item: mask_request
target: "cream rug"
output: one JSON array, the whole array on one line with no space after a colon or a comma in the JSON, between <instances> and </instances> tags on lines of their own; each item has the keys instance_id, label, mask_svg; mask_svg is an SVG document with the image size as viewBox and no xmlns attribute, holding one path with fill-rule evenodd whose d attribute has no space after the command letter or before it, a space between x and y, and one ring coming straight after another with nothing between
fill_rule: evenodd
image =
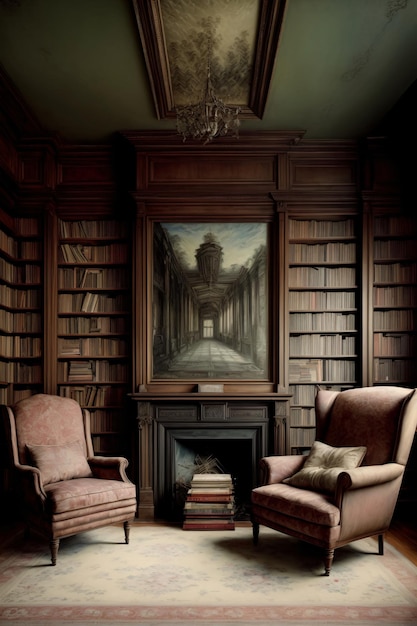
<instances>
[{"instance_id":1,"label":"cream rug","mask_svg":"<svg viewBox=\"0 0 417 626\"><path fill-rule=\"evenodd\" d=\"M337 550L330 577L324 577L320 551L262 526L258 547L253 546L251 526L238 526L235 531L184 531L178 526L134 524L131 530L130 545L125 545L122 527L107 527L62 540L56 567L51 567L48 545L35 538L24 541L21 535L2 547L0 562L0 625L20 626L28 624L56 625L129 624L152 625L179 624L218 625L222 624L259 625L278 623L285 625L310 624L366 624L408 625L417 623L417 568L390 546L386 545L385 556L378 556L376 542L369 538Z\"/></svg>"}]
</instances>

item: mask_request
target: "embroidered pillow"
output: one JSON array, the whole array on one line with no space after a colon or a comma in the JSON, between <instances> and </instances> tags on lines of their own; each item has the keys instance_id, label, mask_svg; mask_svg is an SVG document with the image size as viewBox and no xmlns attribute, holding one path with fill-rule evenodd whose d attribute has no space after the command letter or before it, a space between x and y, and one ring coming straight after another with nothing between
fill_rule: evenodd
<instances>
[{"instance_id":1,"label":"embroidered pillow","mask_svg":"<svg viewBox=\"0 0 417 626\"><path fill-rule=\"evenodd\" d=\"M47 484L69 479L87 477L92 477L91 469L88 463L80 441L75 441L61 445L33 445L27 444L27 448L30 454L33 464L40 470L43 484Z\"/></svg>"},{"instance_id":2,"label":"embroidered pillow","mask_svg":"<svg viewBox=\"0 0 417 626\"><path fill-rule=\"evenodd\" d=\"M297 487L328 492L335 492L338 475L343 471L358 467L361 463L368 449L364 446L352 447L342 447L336 448L319 441L315 441L312 446L309 454L302 469L289 478L283 480L283 482Z\"/></svg>"}]
</instances>

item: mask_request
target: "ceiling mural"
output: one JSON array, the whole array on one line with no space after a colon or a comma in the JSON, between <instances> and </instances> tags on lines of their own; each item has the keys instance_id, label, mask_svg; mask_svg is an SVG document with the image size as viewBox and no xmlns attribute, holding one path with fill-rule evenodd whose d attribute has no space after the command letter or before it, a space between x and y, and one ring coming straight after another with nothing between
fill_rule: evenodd
<instances>
[{"instance_id":1,"label":"ceiling mural","mask_svg":"<svg viewBox=\"0 0 417 626\"><path fill-rule=\"evenodd\" d=\"M255 52L260 9L259 0L223 0L220 13L213 0L161 0L161 8L175 106L184 105L201 100L206 86L207 71L210 66L211 81L217 96L229 104L248 105Z\"/></svg>"},{"instance_id":2,"label":"ceiling mural","mask_svg":"<svg viewBox=\"0 0 417 626\"><path fill-rule=\"evenodd\" d=\"M174 117L176 108L201 101L206 88L209 68L211 83L217 96L227 104L240 106L242 118L262 118L271 81L286 4L286 0L132 0L139 30L157 115L159 119Z\"/></svg>"}]
</instances>

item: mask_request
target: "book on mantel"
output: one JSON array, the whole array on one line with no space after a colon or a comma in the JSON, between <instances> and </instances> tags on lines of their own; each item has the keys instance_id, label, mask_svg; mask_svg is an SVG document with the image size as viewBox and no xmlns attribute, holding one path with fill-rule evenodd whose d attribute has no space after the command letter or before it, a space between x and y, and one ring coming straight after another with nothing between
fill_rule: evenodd
<instances>
[{"instance_id":1,"label":"book on mantel","mask_svg":"<svg viewBox=\"0 0 417 626\"><path fill-rule=\"evenodd\" d=\"M184 508L184 517L183 530L234 530L235 526L234 517L234 495L232 478L230 474L195 474L191 482L191 486L187 493L187 499Z\"/></svg>"}]
</instances>

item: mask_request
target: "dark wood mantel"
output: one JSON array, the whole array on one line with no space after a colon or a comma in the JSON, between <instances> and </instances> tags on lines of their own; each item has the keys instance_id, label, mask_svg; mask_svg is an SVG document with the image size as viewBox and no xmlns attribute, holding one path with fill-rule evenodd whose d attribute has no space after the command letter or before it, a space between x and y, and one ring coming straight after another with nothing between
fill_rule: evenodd
<instances>
[{"instance_id":1,"label":"dark wood mantel","mask_svg":"<svg viewBox=\"0 0 417 626\"><path fill-rule=\"evenodd\" d=\"M137 435L135 439L135 474L139 492L139 503L138 518L145 520L154 519L158 512L168 510L164 500L168 499L172 485L167 484L171 479L172 469L168 466L172 462L174 439L183 436L191 437L190 433L206 437L213 432L217 439L223 433L228 437L234 437L234 433L247 432L247 436L252 439L252 480L255 485L259 459L266 454L284 454L289 452L287 424L291 394L281 393L237 393L165 392L161 393L149 392L131 393L130 398L136 405Z\"/></svg>"}]
</instances>

